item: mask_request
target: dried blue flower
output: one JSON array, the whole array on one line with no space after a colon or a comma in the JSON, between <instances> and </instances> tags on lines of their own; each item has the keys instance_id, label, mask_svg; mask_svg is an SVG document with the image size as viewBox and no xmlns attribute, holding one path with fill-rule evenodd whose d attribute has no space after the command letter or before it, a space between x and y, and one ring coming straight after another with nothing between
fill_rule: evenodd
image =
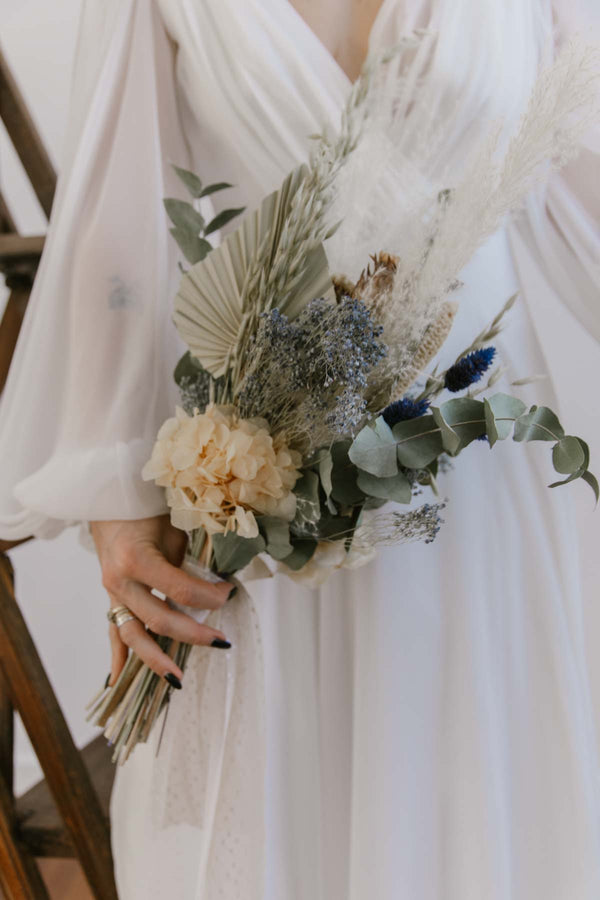
<instances>
[{"instance_id":1,"label":"dried blue flower","mask_svg":"<svg viewBox=\"0 0 600 900\"><path fill-rule=\"evenodd\" d=\"M443 523L440 513L445 507L445 503L425 504L407 512L382 513L366 519L358 528L356 532L357 545L367 547L380 545L387 546L418 541L432 543L437 536Z\"/></svg>"},{"instance_id":2,"label":"dried blue flower","mask_svg":"<svg viewBox=\"0 0 600 900\"><path fill-rule=\"evenodd\" d=\"M334 304L322 298L313 299L295 320L291 321L277 309L263 314L251 349L252 366L241 387L238 402L244 417L261 416L281 425L282 419L293 419L303 433L308 434L326 430L332 435L352 435L363 422L366 411L365 391L367 387L369 374L387 353L387 349L380 339L383 329L373 321L369 310L362 302L345 296L340 303Z\"/></svg>"},{"instance_id":3,"label":"dried blue flower","mask_svg":"<svg viewBox=\"0 0 600 900\"><path fill-rule=\"evenodd\" d=\"M409 397L405 397L388 405L383 411L382 415L387 424L392 427L399 422L420 417L424 415L428 410L430 406L430 401L426 399L417 400Z\"/></svg>"},{"instance_id":4,"label":"dried blue flower","mask_svg":"<svg viewBox=\"0 0 600 900\"><path fill-rule=\"evenodd\" d=\"M494 347L486 347L469 354L447 370L445 378L445 387L452 392L457 392L465 389L479 380L492 364L496 351Z\"/></svg>"}]
</instances>

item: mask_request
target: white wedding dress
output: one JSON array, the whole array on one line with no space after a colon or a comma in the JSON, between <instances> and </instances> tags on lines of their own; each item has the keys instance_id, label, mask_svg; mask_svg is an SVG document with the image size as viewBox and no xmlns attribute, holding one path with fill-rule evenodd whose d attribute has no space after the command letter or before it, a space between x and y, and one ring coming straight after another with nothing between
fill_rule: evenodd
<instances>
[{"instance_id":1,"label":"white wedding dress","mask_svg":"<svg viewBox=\"0 0 600 900\"><path fill-rule=\"evenodd\" d=\"M597 900L600 895L600 783L584 656L578 560L568 489L548 491L547 446L508 444L493 449L473 444L442 483L450 500L437 542L387 549L363 570L339 572L317 591L277 578L247 584L253 601L233 601L211 617L235 644L230 652L194 649L181 692L173 697L158 757L153 745L139 748L117 778L113 804L113 837L120 896L126 900ZM178 399L171 372L183 348L169 318L178 281L177 254L162 207L163 196L184 196L169 163L197 170L205 181L234 181L226 205L254 207L309 152L309 135L337 119L351 82L287 0L87 0L82 23L69 134L49 237L1 408L0 537L53 536L67 525L105 518L136 518L166 511L161 491L138 477L159 427ZM593 139L576 166L594 172L580 203L567 177L558 174L531 196L523 213L482 246L462 276L461 305L446 357L462 349L517 288L523 295L497 345L509 379L546 370L533 324L551 284L590 330L600 337L598 284L599 236L588 208L599 179ZM480 125L502 116L512 128L527 99L543 48L568 11L544 0L384 0L371 34L371 48L389 45L416 26L426 25L438 35L427 87L443 128L442 161L459 165ZM522 390L523 399L554 403L551 389L539 384Z\"/></svg>"}]
</instances>

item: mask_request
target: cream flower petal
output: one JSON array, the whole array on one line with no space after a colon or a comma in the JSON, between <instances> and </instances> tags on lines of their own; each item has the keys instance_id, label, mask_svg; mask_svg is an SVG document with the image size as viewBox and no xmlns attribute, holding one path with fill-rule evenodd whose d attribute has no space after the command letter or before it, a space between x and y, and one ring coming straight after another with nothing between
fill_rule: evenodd
<instances>
[{"instance_id":1,"label":"cream flower petal","mask_svg":"<svg viewBox=\"0 0 600 900\"><path fill-rule=\"evenodd\" d=\"M254 515L251 511L247 511L238 506L235 511L235 517L237 521L237 532L241 537L250 538L258 537L259 531L258 526Z\"/></svg>"},{"instance_id":2,"label":"cream flower petal","mask_svg":"<svg viewBox=\"0 0 600 900\"><path fill-rule=\"evenodd\" d=\"M167 420L160 429L151 457L142 470L143 479L154 481L167 489L167 501L172 510L173 523L178 527L190 530L202 526L210 533L223 533L227 527L247 537L258 536L258 527L252 510L277 515L290 520L294 517L296 502L293 488L300 474L301 458L297 452L289 449L281 435L273 439L264 420L241 420L233 407L220 407L211 403L203 414L188 415L181 407L177 407L175 417Z\"/></svg>"}]
</instances>

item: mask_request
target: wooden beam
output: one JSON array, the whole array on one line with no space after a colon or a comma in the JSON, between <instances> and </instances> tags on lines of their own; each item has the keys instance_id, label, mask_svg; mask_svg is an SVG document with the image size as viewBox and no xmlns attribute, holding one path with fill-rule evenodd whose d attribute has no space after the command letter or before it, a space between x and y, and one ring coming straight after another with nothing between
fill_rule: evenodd
<instances>
[{"instance_id":1,"label":"wooden beam","mask_svg":"<svg viewBox=\"0 0 600 900\"><path fill-rule=\"evenodd\" d=\"M64 717L14 596L12 567L7 556L0 556L0 661L14 707L19 713L43 770L48 784L89 883L96 897L106 900L117 900L113 873L108 822L81 756L74 743Z\"/></svg>"},{"instance_id":2,"label":"wooden beam","mask_svg":"<svg viewBox=\"0 0 600 900\"><path fill-rule=\"evenodd\" d=\"M39 259L43 250L45 240L45 236L24 236L12 233L0 234L0 267L4 268L3 264L15 262L25 258L30 258Z\"/></svg>"},{"instance_id":3,"label":"wooden beam","mask_svg":"<svg viewBox=\"0 0 600 900\"><path fill-rule=\"evenodd\" d=\"M6 59L0 49L0 118L4 123L10 138L27 174L46 217L49 219L56 186L56 173L24 100L10 70Z\"/></svg>"},{"instance_id":4,"label":"wooden beam","mask_svg":"<svg viewBox=\"0 0 600 900\"><path fill-rule=\"evenodd\" d=\"M27 542L33 539L33 535L29 537L12 541L6 540L0 540L0 554L12 549L15 547Z\"/></svg>"},{"instance_id":5,"label":"wooden beam","mask_svg":"<svg viewBox=\"0 0 600 900\"><path fill-rule=\"evenodd\" d=\"M20 841L15 830L14 810L12 808L12 795L0 774L0 886L7 900L50 900L49 896L34 858Z\"/></svg>"},{"instance_id":6,"label":"wooden beam","mask_svg":"<svg viewBox=\"0 0 600 900\"><path fill-rule=\"evenodd\" d=\"M15 233L17 230L16 225L13 219L8 206L4 197L0 190L0 233Z\"/></svg>"},{"instance_id":7,"label":"wooden beam","mask_svg":"<svg viewBox=\"0 0 600 900\"><path fill-rule=\"evenodd\" d=\"M16 286L10 293L0 324L0 395L4 388L20 330L25 313L30 292L25 282L22 286Z\"/></svg>"},{"instance_id":8,"label":"wooden beam","mask_svg":"<svg viewBox=\"0 0 600 900\"><path fill-rule=\"evenodd\" d=\"M13 793L14 779L14 711L5 681L0 669L0 774L9 791Z\"/></svg>"},{"instance_id":9,"label":"wooden beam","mask_svg":"<svg viewBox=\"0 0 600 900\"><path fill-rule=\"evenodd\" d=\"M45 780L38 783L16 800L16 815L19 826L19 834L36 858L71 858L76 855L72 842L61 819L47 784ZM104 813L108 819L110 798L115 772L115 766L112 762L112 751L103 735L99 735L81 751L82 758L89 772Z\"/></svg>"}]
</instances>

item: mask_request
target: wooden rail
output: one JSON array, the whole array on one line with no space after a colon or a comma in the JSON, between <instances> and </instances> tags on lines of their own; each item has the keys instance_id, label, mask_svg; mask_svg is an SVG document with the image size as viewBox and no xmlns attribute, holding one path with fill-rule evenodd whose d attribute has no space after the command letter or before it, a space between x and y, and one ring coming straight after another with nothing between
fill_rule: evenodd
<instances>
[{"instance_id":1,"label":"wooden rail","mask_svg":"<svg viewBox=\"0 0 600 900\"><path fill-rule=\"evenodd\" d=\"M46 217L49 218L56 186L56 173L19 89L0 48L0 118L4 123L9 136L22 163Z\"/></svg>"}]
</instances>

